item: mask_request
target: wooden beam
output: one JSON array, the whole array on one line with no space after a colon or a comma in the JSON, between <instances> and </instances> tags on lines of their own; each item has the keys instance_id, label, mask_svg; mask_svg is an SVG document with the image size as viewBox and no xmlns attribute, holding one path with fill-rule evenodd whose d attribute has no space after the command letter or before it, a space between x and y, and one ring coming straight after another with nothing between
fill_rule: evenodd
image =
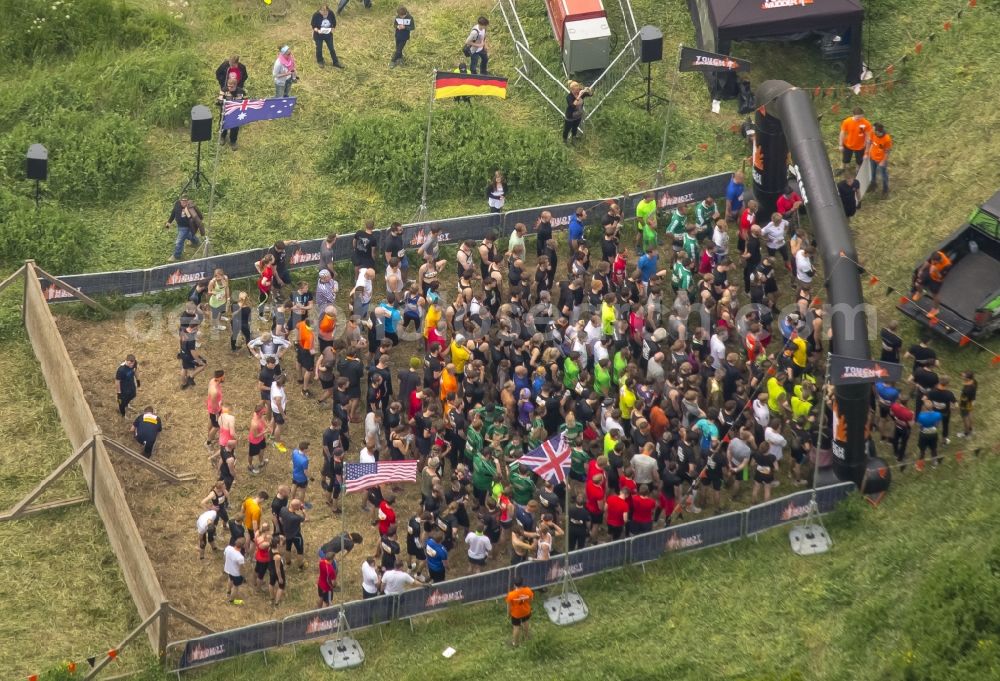
<instances>
[{"instance_id":1,"label":"wooden beam","mask_svg":"<svg viewBox=\"0 0 1000 681\"><path fill-rule=\"evenodd\" d=\"M0 293L5 289L17 279L23 275L26 266L22 264L22 266L1 283L0 281Z\"/></svg>"},{"instance_id":2,"label":"wooden beam","mask_svg":"<svg viewBox=\"0 0 1000 681\"><path fill-rule=\"evenodd\" d=\"M92 446L93 440L89 440L66 459L32 490L19 501L12 509L2 516L0 516L0 520L10 520L24 514L28 506L39 496L56 480L60 477L84 455Z\"/></svg>"},{"instance_id":3,"label":"wooden beam","mask_svg":"<svg viewBox=\"0 0 1000 681\"><path fill-rule=\"evenodd\" d=\"M14 519L41 512L79 504L90 501L90 495L85 496L79 496L64 500L53 501L30 506L22 509L16 516L10 511L0 514L0 522Z\"/></svg>"},{"instance_id":4,"label":"wooden beam","mask_svg":"<svg viewBox=\"0 0 1000 681\"><path fill-rule=\"evenodd\" d=\"M212 628L196 619L178 610L171 605L167 605L171 616L176 616L177 618L205 634L212 634L216 632Z\"/></svg>"},{"instance_id":5,"label":"wooden beam","mask_svg":"<svg viewBox=\"0 0 1000 681\"><path fill-rule=\"evenodd\" d=\"M110 314L109 310L86 295L76 288L66 283L54 276L48 273L36 265L31 265L31 267L59 288L75 297L89 306L94 309Z\"/></svg>"},{"instance_id":6,"label":"wooden beam","mask_svg":"<svg viewBox=\"0 0 1000 681\"><path fill-rule=\"evenodd\" d=\"M155 621L161 617L161 605L144 621L139 626L132 630L120 644L114 649L116 658L120 651L124 648ZM106 654L84 678L84 681L89 681L95 678L104 667L111 662L114 658Z\"/></svg>"},{"instance_id":7,"label":"wooden beam","mask_svg":"<svg viewBox=\"0 0 1000 681\"><path fill-rule=\"evenodd\" d=\"M195 478L194 474L188 473L178 474L142 455L123 444L115 440L102 435L101 440L107 448L125 457L152 472L162 479L172 483L179 483L193 481Z\"/></svg>"}]
</instances>

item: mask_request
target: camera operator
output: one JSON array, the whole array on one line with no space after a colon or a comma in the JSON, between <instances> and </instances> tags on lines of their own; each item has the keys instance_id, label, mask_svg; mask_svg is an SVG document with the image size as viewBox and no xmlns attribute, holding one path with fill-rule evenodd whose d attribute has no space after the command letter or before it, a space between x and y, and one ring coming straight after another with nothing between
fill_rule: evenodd
<instances>
[{"instance_id":1,"label":"camera operator","mask_svg":"<svg viewBox=\"0 0 1000 681\"><path fill-rule=\"evenodd\" d=\"M569 81L569 92L566 96L567 104L563 132L563 139L567 143L571 135L575 140L579 133L579 128L583 118L583 99L591 95L592 93L589 87L582 87L577 81Z\"/></svg>"},{"instance_id":2,"label":"camera operator","mask_svg":"<svg viewBox=\"0 0 1000 681\"><path fill-rule=\"evenodd\" d=\"M225 101L244 100L246 97L244 89L235 75L230 74L224 89L220 91L217 99L217 103L221 110ZM219 144L225 146L228 134L228 140L233 150L237 150L237 139L240 131L240 127L234 127L227 130L223 130L221 134Z\"/></svg>"}]
</instances>

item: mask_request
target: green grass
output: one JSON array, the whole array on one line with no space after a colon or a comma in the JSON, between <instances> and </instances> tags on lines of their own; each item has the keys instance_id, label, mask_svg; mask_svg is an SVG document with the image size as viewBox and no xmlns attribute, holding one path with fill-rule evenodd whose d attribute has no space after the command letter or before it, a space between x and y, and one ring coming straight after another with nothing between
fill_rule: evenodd
<instances>
[{"instance_id":1,"label":"green grass","mask_svg":"<svg viewBox=\"0 0 1000 681\"><path fill-rule=\"evenodd\" d=\"M995 576L986 569L996 547L990 515L1000 477L995 459L898 482L879 511L851 505L833 519L834 554L809 560L791 557L781 530L751 542L658 562L645 574L635 570L586 581L583 588L594 615L585 625L561 631L539 621L534 642L515 654L499 647L506 630L500 608L490 603L415 621L415 636L403 625L361 635L369 657L364 676L465 678L502 676L705 679L980 679L997 677ZM66 109L130 117L141 130L141 171L102 187L101 198L83 201L49 187L52 221L69 213L95 241L78 255L85 271L159 265L168 254L172 236L160 226L194 162L185 119L191 104L210 101L215 87L211 72L234 49L251 68L250 95L267 96L270 65L278 44L291 41L302 67L295 119L255 125L245 130L238 153L208 147L204 168L217 183L213 241L220 252L249 248L283 237L304 238L353 229L364 218L408 221L419 203L419 183L404 197L389 196L371 182L331 178L318 165L341 120L349 117L423 116L433 67L451 67L470 22L493 3L438 0L411 9L418 23L405 68L389 71L391 4L379 3L369 12L352 2L335 37L347 71L315 70L306 29L312 3L291 2L289 14L274 20L252 0L210 0L189 3L129 0L128 7L153 12L148 42L133 50L135 27L95 47L79 46L74 55L10 62L13 76L0 82L0 184L27 197L32 187L20 178L24 150L5 145L20 125L45 129ZM864 264L886 284L905 289L914 263L1000 185L996 162L1000 58L993 47L1000 28L998 0L983 0L947 33L940 26L966 4L952 0L868 2L867 43L873 68L894 64L900 81L892 91L838 100L844 111L834 114L829 98L815 101L832 152L840 117L859 104L897 140L891 163L893 197L868 201L851 223ZM17 677L107 648L135 624L135 614L94 510L84 507L0 527L8 553L0 595L0 667ZM524 186L511 193L510 208L622 193L648 186L656 168L664 107L652 118L627 101L643 90L637 77L597 115L571 157L580 175L579 188L544 197ZM0 362L12 398L0 406L0 434L8 445L0 456L6 498L12 503L69 452L15 314L17 293L9 293L0 309L0 333L7 349ZM730 101L718 117L708 112L705 84L698 74L681 74L672 92L671 58L653 68L655 92L676 102L668 142L668 182L737 168L748 151L729 127L739 120ZM802 85L841 85L840 71L808 45L737 44L734 54L754 62L753 83L774 76ZM207 671L203 678L317 678L328 675L312 645L270 656L267 668L257 656ZM938 347L947 374L973 368L980 378L979 444L996 442L1000 430L983 420L996 409L998 382L987 355L973 348ZM475 102L514 127L558 130L560 123L529 88L518 84L507 101ZM635 1L637 20L662 27L668 56L678 42L694 43L685 2ZM431 194L430 211L436 217L481 212L484 202L477 192ZM530 40L551 62L552 44L540 4L522 8ZM493 70L513 76L513 52L495 15ZM881 286L865 290L882 320L892 316L895 301ZM10 272L24 255L0 242L0 272ZM66 243L46 240L33 255L43 268ZM898 57L933 31L937 38L904 64ZM0 27L0 45L22 37L17 21ZM83 483L76 474L59 492L77 494ZM460 651L450 662L437 657L450 644ZM983 637L963 638L972 624ZM45 631L46 646L31 645Z\"/></svg>"}]
</instances>

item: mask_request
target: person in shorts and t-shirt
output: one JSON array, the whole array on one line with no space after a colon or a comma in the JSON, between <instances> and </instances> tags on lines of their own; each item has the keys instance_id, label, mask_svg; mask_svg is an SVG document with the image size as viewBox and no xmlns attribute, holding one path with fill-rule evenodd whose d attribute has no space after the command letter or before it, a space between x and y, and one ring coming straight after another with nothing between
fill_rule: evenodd
<instances>
[{"instance_id":1,"label":"person in shorts and t-shirt","mask_svg":"<svg viewBox=\"0 0 1000 681\"><path fill-rule=\"evenodd\" d=\"M242 569L245 562L245 558L243 554L243 549L245 542L244 538L240 537L231 545L227 546L224 552L224 572L228 582L226 595L228 600L235 605L242 605L243 601L239 597L239 588L244 582L244 578L242 575Z\"/></svg>"}]
</instances>

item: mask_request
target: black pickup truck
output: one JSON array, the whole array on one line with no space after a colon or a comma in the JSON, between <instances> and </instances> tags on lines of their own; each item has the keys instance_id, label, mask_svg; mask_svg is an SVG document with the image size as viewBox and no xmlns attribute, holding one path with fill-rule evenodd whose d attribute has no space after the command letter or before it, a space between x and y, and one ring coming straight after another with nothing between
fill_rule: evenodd
<instances>
[{"instance_id":1,"label":"black pickup truck","mask_svg":"<svg viewBox=\"0 0 1000 681\"><path fill-rule=\"evenodd\" d=\"M963 335L972 338L988 335L1000 328L1000 192L999 191L972 213L968 221L934 249L945 253L953 263L941 285L939 311L936 324L927 314L932 308L932 296L927 292L915 302L906 296L897 307L904 314L956 343L962 343ZM923 265L923 261L917 264L914 273Z\"/></svg>"}]
</instances>

